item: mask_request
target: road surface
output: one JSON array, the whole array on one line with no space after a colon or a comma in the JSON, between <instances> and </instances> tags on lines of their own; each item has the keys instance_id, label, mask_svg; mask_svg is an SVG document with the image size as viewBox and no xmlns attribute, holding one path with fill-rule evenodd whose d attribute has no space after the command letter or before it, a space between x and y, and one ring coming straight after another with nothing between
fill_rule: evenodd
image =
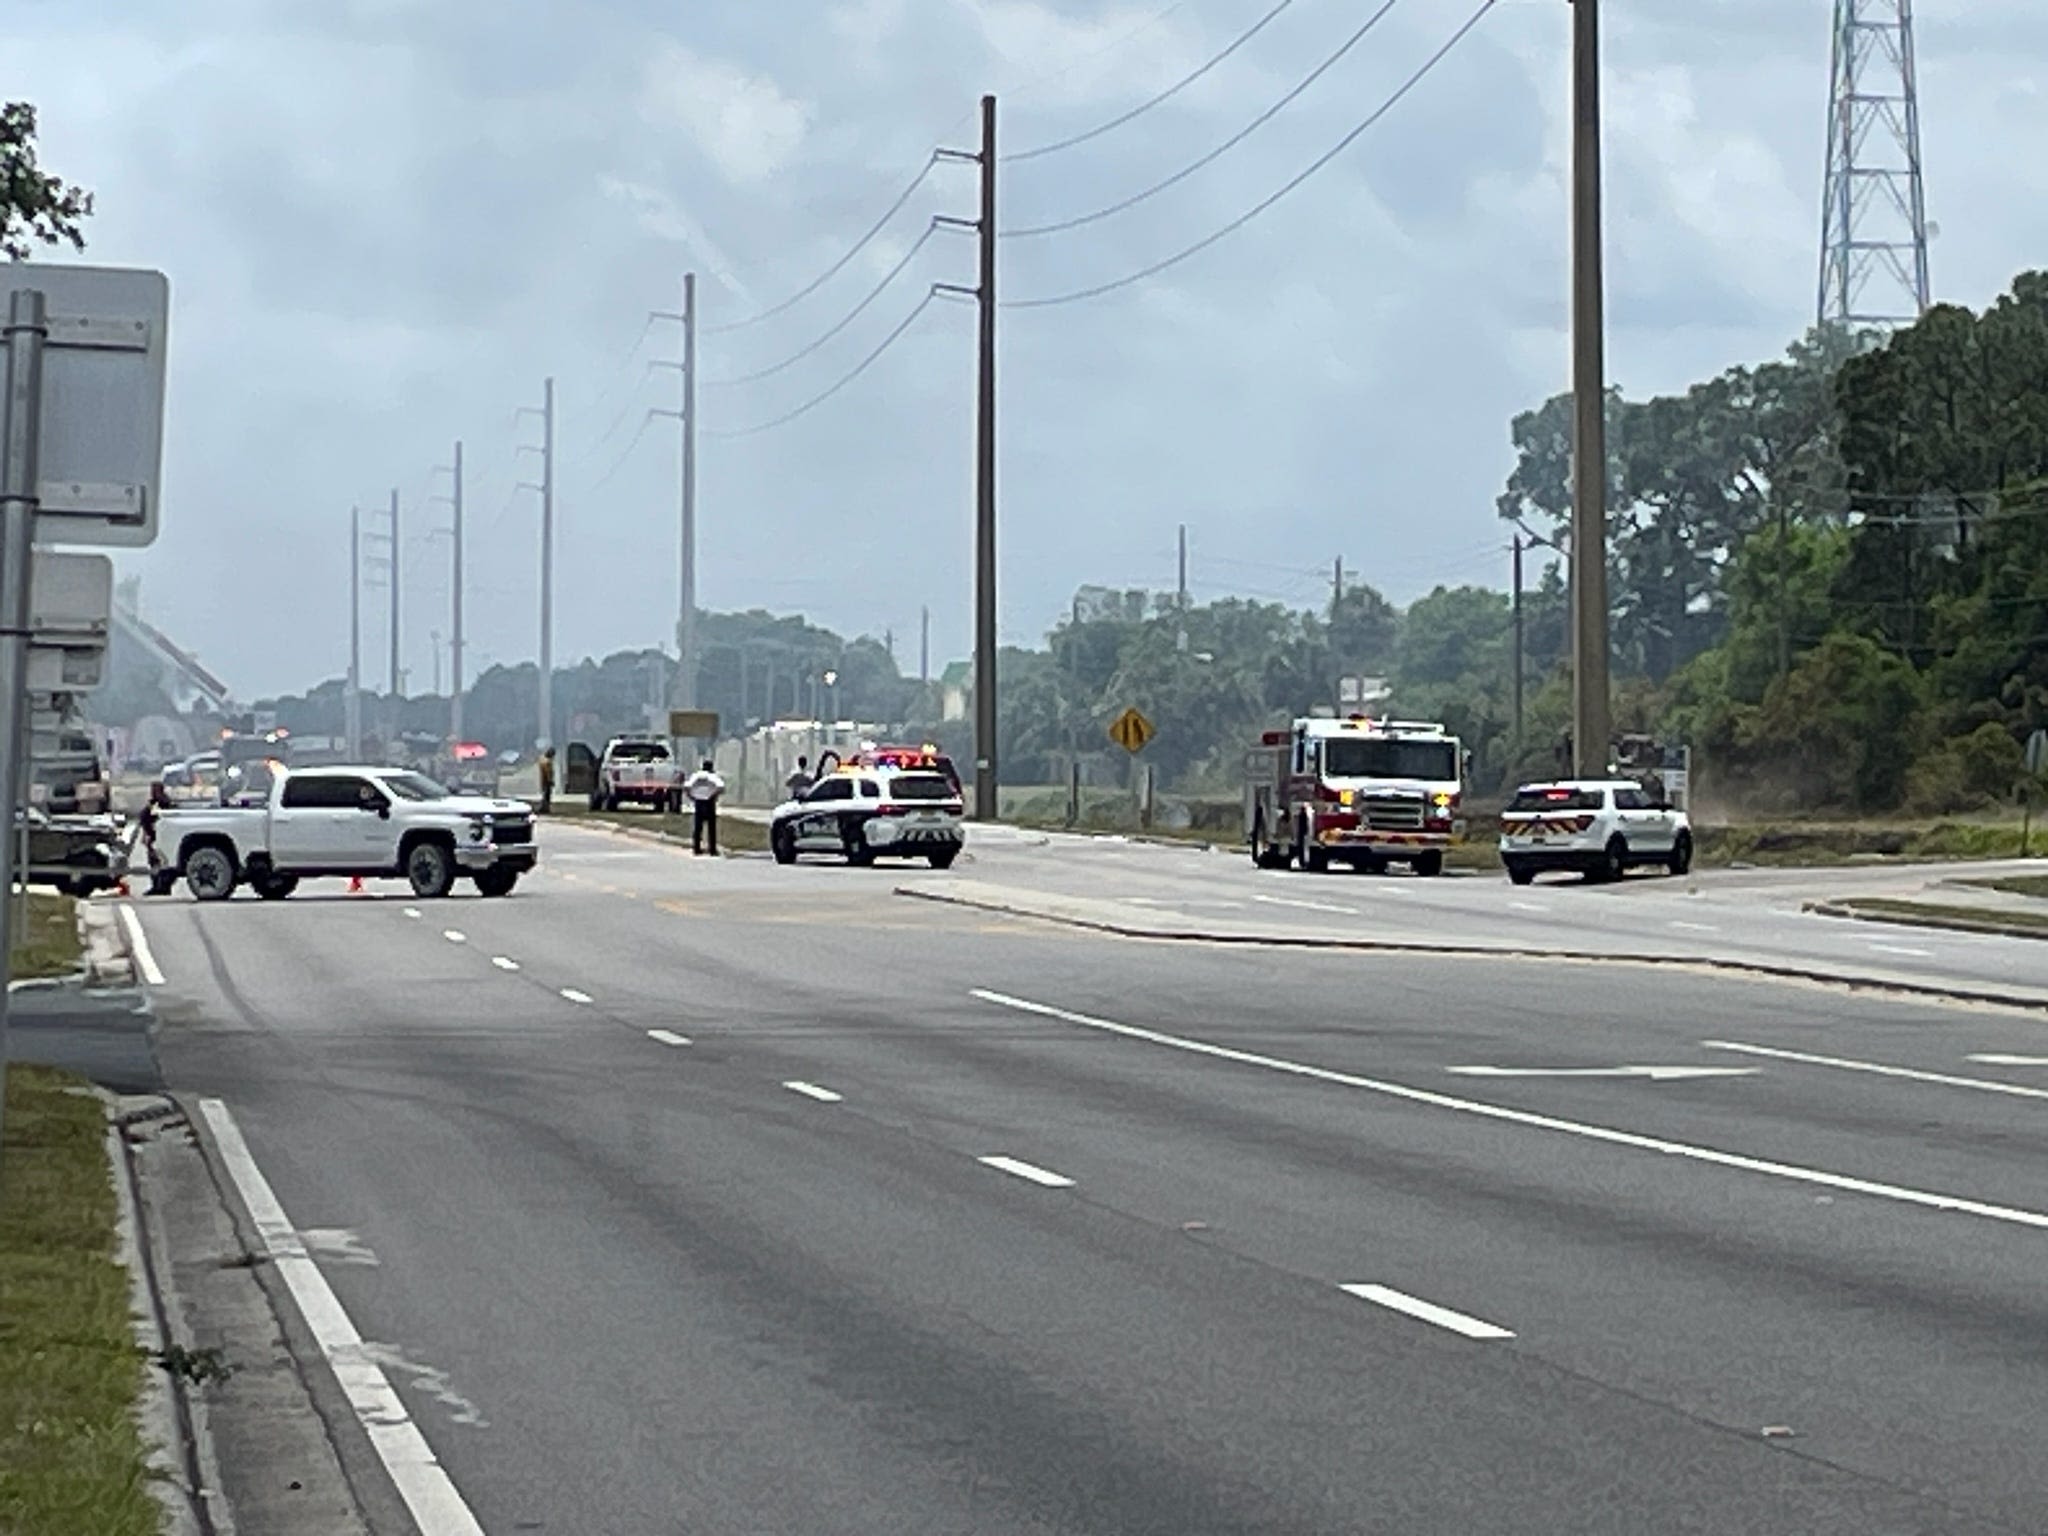
<instances>
[{"instance_id":1,"label":"road surface","mask_svg":"<svg viewBox=\"0 0 2048 1536\"><path fill-rule=\"evenodd\" d=\"M269 1241L316 1280L366 1346L340 1345L345 1377L374 1365L435 1457L439 1529L597 1533L1617 1533L1972 1533L2048 1530L2048 1289L2048 1018L1664 967L1139 942L892 895L938 876L693 858L615 834L547 825L542 872L506 901L344 895L328 883L283 903L140 902L171 1086L224 1127L285 1222ZM1681 910L1751 943L1854 945L1885 932L1772 917L1771 884L1513 892L1502 882L1254 878L1191 853L1085 854L993 835L958 874L1107 901L1401 903L1406 929L1460 938L1481 921L1664 935ZM1907 941L1951 972L2036 979L2026 941ZM1275 906L1264 918L1322 924L1343 914ZM374 1479L371 1441L351 1435L343 1449Z\"/></svg>"}]
</instances>

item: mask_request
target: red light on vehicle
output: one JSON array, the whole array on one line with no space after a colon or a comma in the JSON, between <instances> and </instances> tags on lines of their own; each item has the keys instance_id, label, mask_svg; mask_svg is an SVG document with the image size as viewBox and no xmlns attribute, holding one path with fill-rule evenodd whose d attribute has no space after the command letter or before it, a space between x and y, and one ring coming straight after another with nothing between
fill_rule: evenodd
<instances>
[{"instance_id":1,"label":"red light on vehicle","mask_svg":"<svg viewBox=\"0 0 2048 1536\"><path fill-rule=\"evenodd\" d=\"M488 750L486 746L480 743L460 743L455 748L454 754L457 760L472 760L481 758L487 755Z\"/></svg>"},{"instance_id":2,"label":"red light on vehicle","mask_svg":"<svg viewBox=\"0 0 2048 1536\"><path fill-rule=\"evenodd\" d=\"M1547 802L1560 802L1572 799L1573 791L1559 789L1546 791L1544 797Z\"/></svg>"}]
</instances>

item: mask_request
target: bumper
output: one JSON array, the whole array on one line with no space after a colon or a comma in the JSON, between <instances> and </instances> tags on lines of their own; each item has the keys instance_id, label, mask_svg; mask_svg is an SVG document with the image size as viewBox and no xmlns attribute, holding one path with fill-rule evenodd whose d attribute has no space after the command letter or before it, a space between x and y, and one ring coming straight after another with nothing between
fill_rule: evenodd
<instances>
[{"instance_id":1,"label":"bumper","mask_svg":"<svg viewBox=\"0 0 2048 1536\"><path fill-rule=\"evenodd\" d=\"M956 823L902 824L878 816L868 822L863 829L868 846L878 851L921 853L959 846L964 843L964 829Z\"/></svg>"},{"instance_id":2,"label":"bumper","mask_svg":"<svg viewBox=\"0 0 2048 1536\"><path fill-rule=\"evenodd\" d=\"M1444 850L1451 846L1453 839L1450 832L1401 832L1371 829L1339 828L1318 832L1316 841L1327 849L1369 851L1396 858L1432 850Z\"/></svg>"},{"instance_id":3,"label":"bumper","mask_svg":"<svg viewBox=\"0 0 2048 1536\"><path fill-rule=\"evenodd\" d=\"M537 849L531 846L500 847L486 843L457 846L456 861L460 870L467 873L493 868L502 868L522 873L531 871L537 865Z\"/></svg>"},{"instance_id":4,"label":"bumper","mask_svg":"<svg viewBox=\"0 0 2048 1536\"><path fill-rule=\"evenodd\" d=\"M1564 842L1528 843L1502 843L1499 854L1504 865L1522 867L1540 872L1553 871L1585 871L1600 867L1605 857L1603 847L1590 843Z\"/></svg>"}]
</instances>

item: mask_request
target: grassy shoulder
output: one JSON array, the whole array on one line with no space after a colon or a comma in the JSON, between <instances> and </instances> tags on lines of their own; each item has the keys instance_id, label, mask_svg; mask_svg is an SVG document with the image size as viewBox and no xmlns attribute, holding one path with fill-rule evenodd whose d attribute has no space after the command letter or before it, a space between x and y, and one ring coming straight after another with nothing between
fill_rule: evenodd
<instances>
[{"instance_id":1,"label":"grassy shoulder","mask_svg":"<svg viewBox=\"0 0 2048 1536\"><path fill-rule=\"evenodd\" d=\"M15 934L9 975L15 980L63 976L77 969L81 956L76 905L72 898L33 890L28 893L27 919L23 931Z\"/></svg>"},{"instance_id":2,"label":"grassy shoulder","mask_svg":"<svg viewBox=\"0 0 2048 1536\"><path fill-rule=\"evenodd\" d=\"M2007 877L1967 880L1959 883L2004 893L2040 899L2048 899L2048 876L2011 876Z\"/></svg>"},{"instance_id":3,"label":"grassy shoulder","mask_svg":"<svg viewBox=\"0 0 2048 1536\"><path fill-rule=\"evenodd\" d=\"M0 1148L0 1529L12 1536L147 1536L159 1531L159 1510L151 1495L137 1408L146 1366L131 1331L129 1279L116 1257L116 1198L107 1161L102 1107L76 1077L17 1065L7 1070L4 1150Z\"/></svg>"},{"instance_id":4,"label":"grassy shoulder","mask_svg":"<svg viewBox=\"0 0 2048 1536\"><path fill-rule=\"evenodd\" d=\"M592 812L578 802L559 804L550 816L560 820L607 823L689 844L693 818L688 814L673 815L636 808ZM768 828L761 823L724 814L717 823L721 852L765 852L768 848Z\"/></svg>"},{"instance_id":5,"label":"grassy shoulder","mask_svg":"<svg viewBox=\"0 0 2048 1536\"><path fill-rule=\"evenodd\" d=\"M1977 908L1945 903L1925 903L1902 899L1869 897L1842 899L1829 904L1854 916L1882 918L1932 927L2048 937L2048 914L2002 908Z\"/></svg>"}]
</instances>

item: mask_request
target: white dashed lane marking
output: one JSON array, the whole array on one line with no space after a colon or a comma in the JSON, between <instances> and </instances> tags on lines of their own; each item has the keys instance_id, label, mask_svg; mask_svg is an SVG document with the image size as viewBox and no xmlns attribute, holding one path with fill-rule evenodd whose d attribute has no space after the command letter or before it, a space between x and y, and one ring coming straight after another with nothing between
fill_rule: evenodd
<instances>
[{"instance_id":1,"label":"white dashed lane marking","mask_svg":"<svg viewBox=\"0 0 2048 1536\"><path fill-rule=\"evenodd\" d=\"M689 1038L666 1029L656 1028L647 1030L648 1037L658 1043L672 1047L688 1046L691 1042Z\"/></svg>"},{"instance_id":2,"label":"white dashed lane marking","mask_svg":"<svg viewBox=\"0 0 2048 1536\"><path fill-rule=\"evenodd\" d=\"M589 1005L595 1000L588 994L573 988L561 988L559 995L569 1002L580 1005Z\"/></svg>"},{"instance_id":3,"label":"white dashed lane marking","mask_svg":"<svg viewBox=\"0 0 2048 1536\"><path fill-rule=\"evenodd\" d=\"M828 1089L804 1081L789 1081L782 1084L787 1090L822 1103L838 1103L842 1101L841 1095Z\"/></svg>"},{"instance_id":4,"label":"white dashed lane marking","mask_svg":"<svg viewBox=\"0 0 2048 1536\"><path fill-rule=\"evenodd\" d=\"M1065 1188L1074 1186L1073 1180L1057 1173L1011 1157L997 1155L980 1157L978 1161L985 1165L1046 1188Z\"/></svg>"},{"instance_id":5,"label":"white dashed lane marking","mask_svg":"<svg viewBox=\"0 0 2048 1536\"><path fill-rule=\"evenodd\" d=\"M493 965L501 970L509 972L517 972L521 967L518 962L506 956L494 956L492 960Z\"/></svg>"}]
</instances>

